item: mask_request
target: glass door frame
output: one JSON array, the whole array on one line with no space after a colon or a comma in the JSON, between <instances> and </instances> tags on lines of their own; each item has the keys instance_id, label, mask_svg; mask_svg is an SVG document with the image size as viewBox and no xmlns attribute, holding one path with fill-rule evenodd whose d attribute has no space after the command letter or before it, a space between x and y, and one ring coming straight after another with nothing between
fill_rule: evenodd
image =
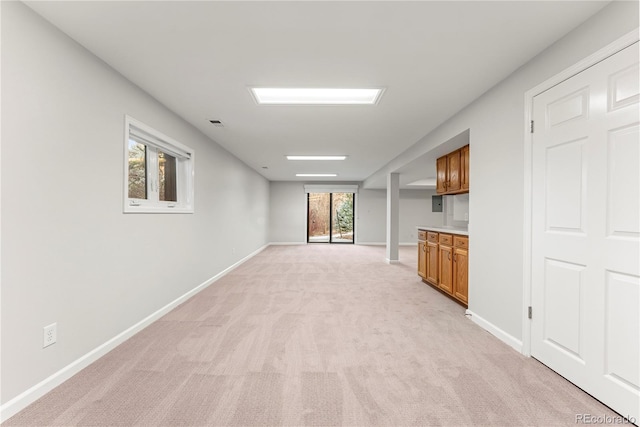
<instances>
[{"instance_id":1,"label":"glass door frame","mask_svg":"<svg viewBox=\"0 0 640 427\"><path fill-rule=\"evenodd\" d=\"M317 241L310 241L309 229L310 221L310 195L319 193L307 193L307 216L306 226L307 244L317 244L315 243L324 244L355 244L355 234L356 226L355 222L356 214L356 193L346 191L348 192L328 192L330 201L329 206L329 238L327 242ZM351 241L332 241L333 235L333 210L334 200L333 195L337 193L344 193L352 195L352 215L353 233Z\"/></svg>"}]
</instances>

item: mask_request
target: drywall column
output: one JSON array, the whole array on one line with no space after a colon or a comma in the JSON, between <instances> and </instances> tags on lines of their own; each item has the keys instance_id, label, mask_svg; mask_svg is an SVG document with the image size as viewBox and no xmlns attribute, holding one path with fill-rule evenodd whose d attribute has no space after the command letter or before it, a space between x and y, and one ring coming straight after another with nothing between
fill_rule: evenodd
<instances>
[{"instance_id":1,"label":"drywall column","mask_svg":"<svg viewBox=\"0 0 640 427\"><path fill-rule=\"evenodd\" d=\"M398 249L399 241L399 173L390 173L387 176L387 220L386 253L386 261L389 263L395 263L399 261Z\"/></svg>"}]
</instances>

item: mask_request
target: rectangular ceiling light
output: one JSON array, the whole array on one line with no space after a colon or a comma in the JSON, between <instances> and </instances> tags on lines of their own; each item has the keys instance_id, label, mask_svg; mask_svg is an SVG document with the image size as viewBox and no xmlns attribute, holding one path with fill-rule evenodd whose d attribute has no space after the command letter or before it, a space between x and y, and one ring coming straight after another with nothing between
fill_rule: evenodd
<instances>
[{"instance_id":1,"label":"rectangular ceiling light","mask_svg":"<svg viewBox=\"0 0 640 427\"><path fill-rule=\"evenodd\" d=\"M377 103L382 92L381 88L355 89L317 88L250 88L258 104L277 104L300 105L370 105Z\"/></svg>"},{"instance_id":2,"label":"rectangular ceiling light","mask_svg":"<svg viewBox=\"0 0 640 427\"><path fill-rule=\"evenodd\" d=\"M308 173L310 174L301 173L300 174L296 174L297 177L333 177L337 176L337 174L325 173L316 174Z\"/></svg>"},{"instance_id":3,"label":"rectangular ceiling light","mask_svg":"<svg viewBox=\"0 0 640 427\"><path fill-rule=\"evenodd\" d=\"M304 156L292 155L288 155L285 157L289 160L345 160L347 156L341 155L337 156L331 155L318 155Z\"/></svg>"}]
</instances>

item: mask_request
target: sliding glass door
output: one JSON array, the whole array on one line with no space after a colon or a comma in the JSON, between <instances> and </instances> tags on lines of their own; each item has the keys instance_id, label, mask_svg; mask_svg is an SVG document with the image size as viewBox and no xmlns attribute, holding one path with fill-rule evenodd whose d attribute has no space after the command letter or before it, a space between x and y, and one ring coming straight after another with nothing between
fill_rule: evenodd
<instances>
[{"instance_id":1,"label":"sliding glass door","mask_svg":"<svg viewBox=\"0 0 640 427\"><path fill-rule=\"evenodd\" d=\"M308 193L308 237L307 241L311 243L354 243L354 193Z\"/></svg>"},{"instance_id":2,"label":"sliding glass door","mask_svg":"<svg viewBox=\"0 0 640 427\"><path fill-rule=\"evenodd\" d=\"M332 225L331 242L348 243L353 243L354 239L354 193L331 193L332 199Z\"/></svg>"},{"instance_id":3,"label":"sliding glass door","mask_svg":"<svg viewBox=\"0 0 640 427\"><path fill-rule=\"evenodd\" d=\"M331 203L331 193L308 193L308 237L307 241L310 243L326 243L330 242L330 225Z\"/></svg>"}]
</instances>

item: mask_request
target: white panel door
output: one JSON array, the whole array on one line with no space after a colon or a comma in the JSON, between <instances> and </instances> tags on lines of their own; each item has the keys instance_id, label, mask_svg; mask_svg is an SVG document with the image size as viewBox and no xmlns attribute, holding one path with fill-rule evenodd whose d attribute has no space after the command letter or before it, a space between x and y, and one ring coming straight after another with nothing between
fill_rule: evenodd
<instances>
[{"instance_id":1,"label":"white panel door","mask_svg":"<svg viewBox=\"0 0 640 427\"><path fill-rule=\"evenodd\" d=\"M533 137L532 294L531 355L624 416L640 419L640 249L640 179L639 88L638 47L637 43L533 98L533 109L535 128Z\"/></svg>"}]
</instances>

